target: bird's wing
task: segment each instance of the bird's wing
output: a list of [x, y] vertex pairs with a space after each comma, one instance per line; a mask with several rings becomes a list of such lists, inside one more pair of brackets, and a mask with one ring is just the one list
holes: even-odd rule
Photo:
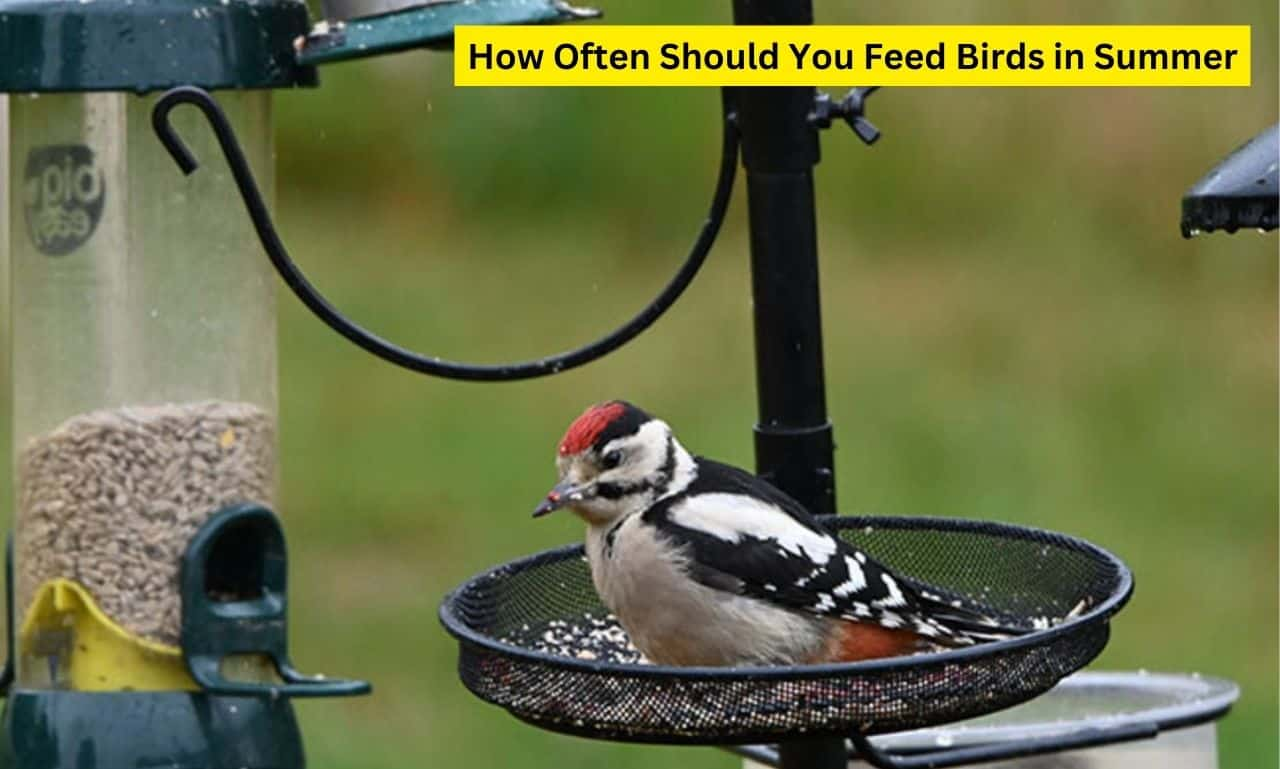
[[962, 645], [1004, 637], [1019, 630], [1000, 626], [993, 620], [898, 579], [888, 569], [824, 529], [795, 500], [744, 471], [699, 458], [697, 479], [683, 493], [659, 502], [646, 512], [645, 519], [688, 554], [691, 577], [708, 586], [802, 611], [910, 630], [945, 645]]

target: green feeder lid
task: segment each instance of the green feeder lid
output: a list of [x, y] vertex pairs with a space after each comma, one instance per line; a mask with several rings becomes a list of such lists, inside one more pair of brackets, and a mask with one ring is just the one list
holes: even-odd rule
[[572, 6], [565, 0], [325, 0], [326, 20], [315, 26], [300, 46], [298, 59], [305, 64], [322, 64], [365, 57], [413, 48], [452, 48], [455, 28], [459, 25], [497, 25], [558, 23], [598, 18], [599, 10]]
[[0, 92], [121, 91], [149, 92], [187, 83], [208, 89], [310, 86], [317, 82], [315, 69], [297, 62], [294, 45], [308, 30], [307, 7], [297, 0], [0, 0]]

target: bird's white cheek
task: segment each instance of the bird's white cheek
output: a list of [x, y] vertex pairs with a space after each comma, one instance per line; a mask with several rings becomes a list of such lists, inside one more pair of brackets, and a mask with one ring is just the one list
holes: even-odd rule
[[590, 525], [603, 525], [616, 516], [610, 506], [603, 504], [601, 500], [592, 500], [572, 506], [573, 512]]
[[594, 525], [602, 525], [610, 522], [627, 513], [630, 509], [624, 504], [626, 500], [612, 500], [599, 497], [591, 497], [573, 507], [575, 512], [588, 523]]

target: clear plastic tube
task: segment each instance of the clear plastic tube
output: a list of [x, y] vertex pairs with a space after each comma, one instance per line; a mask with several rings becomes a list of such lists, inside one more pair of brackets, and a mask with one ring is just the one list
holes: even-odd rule
[[[176, 587], [179, 558], [195, 529], [216, 509], [239, 500], [273, 504], [275, 489], [276, 345], [275, 280], [228, 174], [220, 168], [215, 140], [195, 110], [177, 110], [173, 119], [196, 155], [211, 161], [201, 173], [184, 178], [151, 131], [150, 112], [156, 98], [118, 92], [14, 96], [10, 113], [10, 218], [13, 444], [16, 473], [16, 617], [19, 633], [18, 673], [21, 685], [83, 689], [140, 688], [128, 675], [100, 675], [103, 649], [79, 643], [89, 633], [141, 653], [162, 656], [176, 651], [180, 602]], [[267, 90], [219, 94], [267, 196], [273, 188], [271, 105]]]

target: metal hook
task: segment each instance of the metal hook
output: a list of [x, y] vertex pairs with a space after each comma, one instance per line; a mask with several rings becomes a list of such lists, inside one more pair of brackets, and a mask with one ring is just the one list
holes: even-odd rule
[[230, 123], [216, 101], [203, 89], [184, 85], [164, 93], [153, 109], [152, 122], [155, 133], [185, 175], [194, 172], [200, 165], [169, 122], [170, 111], [179, 104], [192, 104], [202, 111], [215, 134], [259, 238], [273, 264], [289, 288], [317, 317], [350, 341], [382, 359], [411, 370], [445, 378], [474, 381], [511, 381], [550, 375], [588, 363], [624, 345], [652, 325], [684, 292], [702, 265], [718, 233], [730, 199], [737, 166], [738, 134], [733, 117], [730, 89], [722, 90], [723, 129], [720, 168], [708, 216], [684, 263], [659, 295], [628, 322], [592, 343], [577, 349], [528, 362], [493, 365], [476, 365], [450, 361], [405, 349], [368, 331], [348, 319], [316, 290], [294, 263], [279, 236]]

